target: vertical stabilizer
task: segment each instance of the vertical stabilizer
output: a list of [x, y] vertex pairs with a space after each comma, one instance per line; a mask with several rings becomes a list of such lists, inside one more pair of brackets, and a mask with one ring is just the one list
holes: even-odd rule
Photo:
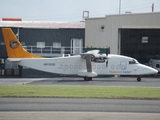
[[11, 29], [12, 28], [2, 28], [2, 31], [5, 43], [8, 56], [8, 58], [41, 58], [43, 57], [32, 54], [28, 52], [24, 49], [19, 41]]

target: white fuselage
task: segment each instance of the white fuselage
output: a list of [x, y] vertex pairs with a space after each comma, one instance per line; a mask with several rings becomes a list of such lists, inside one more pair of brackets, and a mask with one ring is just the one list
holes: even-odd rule
[[[20, 59], [17, 63], [22, 66], [28, 67], [34, 69], [47, 72], [60, 74], [75, 75], [86, 76], [93, 77], [95, 76], [89, 76], [86, 70], [86, 60], [80, 57], [82, 56], [79, 55], [75, 56], [64, 57], [50, 58], [17, 58]], [[92, 66], [92, 71], [98, 75], [139, 75], [156, 74], [157, 72], [156, 70], [152, 68], [141, 64], [137, 62], [138, 61], [134, 59], [129, 57], [119, 55], [115, 55], [109, 54], [106, 59], [101, 61], [101, 59], [95, 62], [96, 61], [93, 61], [91, 62]], [[11, 61], [13, 61], [12, 59], [11, 57]], [[83, 74], [80, 73], [82, 72]]]

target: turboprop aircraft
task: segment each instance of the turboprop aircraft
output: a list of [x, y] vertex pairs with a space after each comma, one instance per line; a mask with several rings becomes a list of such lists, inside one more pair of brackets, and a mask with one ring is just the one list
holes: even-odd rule
[[88, 81], [95, 77], [99, 75], [134, 75], [138, 76], [137, 81], [141, 81], [141, 77], [140, 76], [144, 75], [155, 74], [159, 72], [157, 70], [139, 63], [136, 59], [129, 57], [120, 55], [106, 54], [99, 54], [99, 50], [94, 50], [83, 53], [79, 55], [63, 57], [50, 58], [46, 58], [32, 54], [26, 51], [21, 44], [13, 32], [10, 28], [2, 28], [2, 31], [8, 55], [8, 60], [14, 62], [15, 62], [19, 65], [38, 70], [53, 73], [68, 75], [76, 75], [84, 77], [84, 80]]

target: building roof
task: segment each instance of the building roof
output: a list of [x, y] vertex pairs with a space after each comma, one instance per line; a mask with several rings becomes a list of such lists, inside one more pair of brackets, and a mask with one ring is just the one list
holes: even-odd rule
[[147, 15], [151, 15], [155, 14], [156, 15], [160, 15], [160, 12], [149, 12], [147, 13], [136, 13], [122, 14], [117, 14], [105, 15], [104, 17], [100, 17], [86, 18], [85, 20], [99, 19], [105, 19], [109, 17], [116, 17], [114, 16], [118, 17], [122, 17], [135, 16]]
[[150, 15], [155, 14], [159, 15], [160, 13], [160, 12], [148, 12], [144, 13], [130, 13], [120, 14], [106, 15], [104, 16], [107, 17], [112, 16], [110, 17], [115, 16], [131, 16], [144, 15]]
[[43, 21], [0, 21], [0, 27], [16, 27], [31, 28], [41, 28], [54, 29], [67, 28], [71, 28], [69, 29], [74, 28], [72, 29], [81, 28], [85, 28], [85, 22], [52, 22], [48, 21], [50, 22], [45, 21], [41, 22]]

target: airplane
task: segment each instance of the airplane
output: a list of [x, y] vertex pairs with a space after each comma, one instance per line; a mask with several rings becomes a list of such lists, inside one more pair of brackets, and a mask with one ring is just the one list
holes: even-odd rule
[[85, 82], [86, 81], [91, 81], [93, 77], [95, 77], [99, 75], [128, 75], [126, 76], [133, 75], [138, 76], [136, 81], [140, 82], [141, 80], [141, 75], [146, 75], [155, 74], [159, 72], [155, 69], [145, 65], [139, 63], [136, 59], [129, 57], [121, 55], [107, 54], [99, 54], [99, 50], [93, 50], [83, 53], [79, 55], [69, 56], [63, 57], [65, 56], [52, 58], [47, 58], [30, 53], [25, 50], [11, 29], [12, 28], [2, 28], [2, 31], [5, 43], [9, 61], [16, 62], [18, 65], [34, 69], [51, 73], [54, 73], [66, 75], [74, 75], [84, 77]]

